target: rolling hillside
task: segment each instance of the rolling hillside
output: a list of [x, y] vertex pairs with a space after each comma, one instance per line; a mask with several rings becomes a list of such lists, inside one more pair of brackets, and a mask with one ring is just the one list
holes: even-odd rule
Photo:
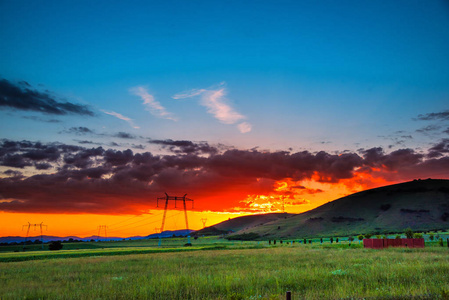
[[250, 228], [240, 230], [235, 234], [250, 233], [258, 233], [262, 239], [277, 238], [288, 238], [346, 236], [369, 233], [389, 233], [402, 232], [409, 227], [416, 231], [424, 231], [449, 228], [449, 180], [419, 180], [377, 188], [353, 194], [333, 201], [307, 212], [274, 221]]
[[251, 228], [282, 219], [288, 218], [296, 214], [282, 213], [268, 213], [270, 214], [252, 215], [239, 217], [228, 220], [220, 223], [213, 226], [207, 227], [196, 232], [193, 234], [198, 236], [205, 235], [209, 235], [226, 234], [229, 232], [236, 232], [242, 230], [247, 230]]

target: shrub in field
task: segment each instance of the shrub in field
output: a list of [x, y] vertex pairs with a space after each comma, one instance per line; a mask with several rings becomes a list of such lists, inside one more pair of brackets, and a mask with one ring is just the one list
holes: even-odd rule
[[364, 238], [364, 236], [360, 234], [361, 235], [357, 235], [359, 236], [357, 237], [359, 241], [363, 240]]
[[384, 204], [380, 206], [380, 208], [382, 211], [386, 211], [391, 208], [391, 204]]
[[429, 234], [429, 238], [432, 242], [433, 241], [435, 237], [434, 234], [435, 233], [431, 233]]
[[186, 247], [192, 246], [192, 244], [191, 243], [187, 243], [183, 245]]
[[49, 250], [59, 250], [63, 248], [63, 246], [61, 242], [62, 241], [52, 241], [49, 245]]
[[307, 242], [307, 240], [305, 238], [303, 242], [304, 242], [305, 245]]
[[351, 243], [354, 239], [351, 235], [349, 238], [348, 236], [348, 239]]
[[333, 243], [333, 238], [331, 236], [330, 241], [330, 243]]
[[338, 237], [337, 239], [336, 237], [336, 243], [340, 242], [339, 241]]
[[443, 246], [443, 240], [444, 239], [440, 238], [438, 244], [441, 246]]
[[367, 233], [366, 235], [365, 233], [365, 238], [370, 239], [372, 236], [372, 234]]
[[404, 233], [405, 233], [406, 237], [409, 239], [413, 238], [414, 234], [414, 233], [411, 228], [407, 228]]
[[423, 234], [419, 233], [415, 233], [414, 236], [414, 238], [423, 238]]
[[227, 237], [228, 240], [244, 240], [248, 241], [258, 239], [256, 238], [260, 238], [260, 235], [256, 233], [242, 233], [244, 234], [240, 234]]

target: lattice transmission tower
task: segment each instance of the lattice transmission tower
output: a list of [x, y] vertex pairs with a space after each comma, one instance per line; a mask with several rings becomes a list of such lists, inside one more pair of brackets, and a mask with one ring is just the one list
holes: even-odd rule
[[27, 231], [25, 239], [23, 246], [23, 251], [25, 248], [25, 247], [27, 240], [29, 236], [29, 232], [31, 227], [35, 227], [34, 228], [35, 231], [37, 227], [38, 228], [40, 229], [41, 242], [42, 244], [42, 249], [44, 248], [43, 245], [43, 228], [44, 226], [47, 231], [48, 227], [48, 226], [43, 224], [43, 222], [42, 222], [38, 224], [31, 224], [29, 221], [28, 224], [22, 226], [22, 230], [27, 227]]
[[104, 237], [107, 238], [107, 230], [108, 226], [106, 225], [99, 225], [98, 228], [98, 234], [97, 236], [99, 240], [101, 236], [100, 237], [100, 233], [102, 232], [103, 229], [104, 231]]
[[191, 208], [193, 209], [194, 200], [187, 198], [186, 199], [187, 194], [181, 197], [175, 196], [170, 196], [166, 193], [164, 194], [167, 196], [157, 198], [157, 207], [159, 207], [159, 201], [165, 201], [164, 207], [164, 211], [162, 220], [162, 224], [160, 230], [161, 234], [164, 230], [166, 215], [169, 201], [174, 201], [175, 205], [175, 209], [177, 201], [182, 201], [183, 203], [183, 207], [185, 218], [186, 225], [186, 229], [189, 229], [187, 213], [187, 207], [186, 202], [191, 202], [192, 206]]

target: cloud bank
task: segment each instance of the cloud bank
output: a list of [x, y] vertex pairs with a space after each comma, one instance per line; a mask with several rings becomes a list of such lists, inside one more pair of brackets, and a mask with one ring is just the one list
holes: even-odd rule
[[137, 214], [155, 207], [154, 200], [166, 192], [173, 195], [187, 193], [196, 200], [196, 209], [216, 211], [231, 210], [236, 207], [249, 210], [254, 209], [248, 199], [262, 199], [260, 195], [276, 196], [292, 203], [308, 203], [300, 196], [324, 192], [316, 188], [306, 188], [307, 184], [297, 184], [303, 181], [314, 181], [322, 183], [351, 185], [358, 184], [367, 187], [378, 186], [378, 180], [391, 183], [420, 178], [449, 176], [449, 139], [445, 139], [429, 148], [428, 153], [419, 153], [412, 149], [402, 149], [387, 153], [381, 148], [362, 149], [357, 153], [332, 154], [324, 151], [314, 153], [306, 151], [292, 153], [287, 151], [265, 152], [254, 150], [220, 149], [205, 142], [197, 143], [190, 141], [154, 140], [149, 142], [166, 147], [174, 154], [168, 155], [154, 155], [150, 152], [136, 153], [129, 149], [121, 151], [99, 147], [89, 148], [58, 143], [43, 144], [38, 142], [2, 140], [0, 144], [0, 164], [3, 174], [0, 180], [0, 211], [14, 212], [67, 213]]

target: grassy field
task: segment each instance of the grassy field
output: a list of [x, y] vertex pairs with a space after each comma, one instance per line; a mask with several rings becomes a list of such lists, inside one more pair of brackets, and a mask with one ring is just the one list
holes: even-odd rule
[[[161, 248], [135, 243], [133, 250], [164, 250], [169, 252], [105, 256], [100, 252], [90, 257], [66, 258], [54, 257], [28, 261], [0, 262], [0, 299], [9, 299], [149, 299], [285, 299], [285, 291], [293, 291], [293, 299], [387, 298], [447, 299], [449, 294], [449, 251], [447, 247], [432, 246], [421, 249], [392, 248], [381, 250], [362, 249], [357, 241], [350, 247], [346, 244], [302, 244], [270, 246], [266, 243], [248, 242], [229, 242], [210, 238], [197, 240], [198, 244], [191, 247], [177, 247], [170, 245]], [[100, 251], [104, 253], [128, 249], [122, 245], [101, 249], [70, 250], [65, 252]], [[19, 255], [49, 254], [50, 250], [20, 253], [1, 253], [0, 257]], [[215, 251], [203, 249], [219, 246], [223, 250]], [[203, 251], [175, 252], [185, 248]], [[185, 241], [179, 239], [178, 246]]]

